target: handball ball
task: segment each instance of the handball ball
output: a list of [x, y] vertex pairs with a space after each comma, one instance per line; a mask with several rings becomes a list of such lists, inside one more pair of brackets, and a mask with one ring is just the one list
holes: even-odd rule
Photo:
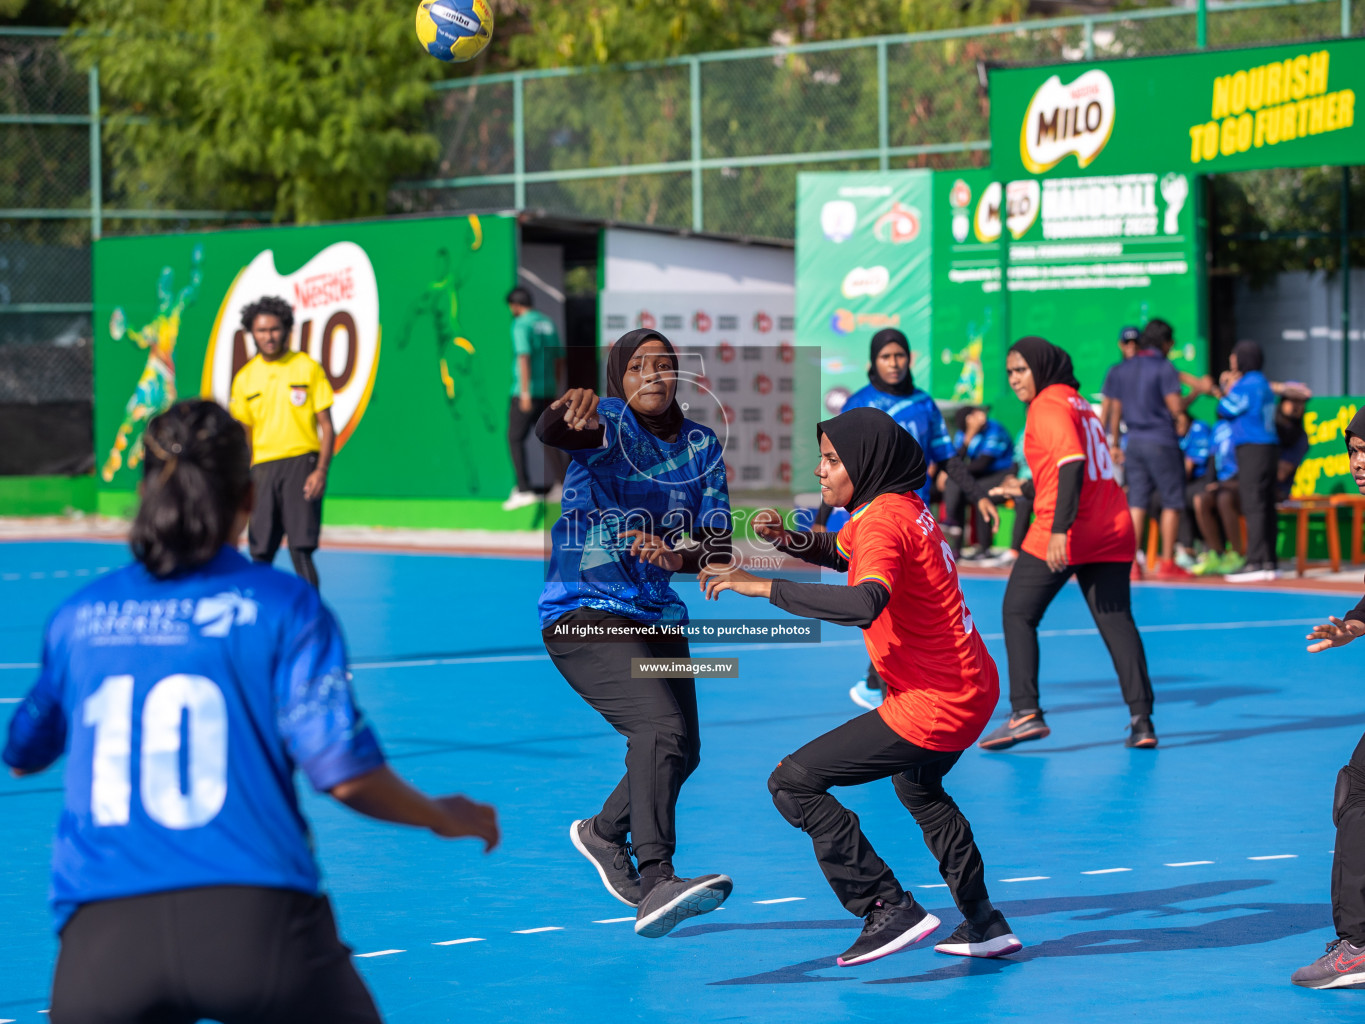
[[494, 22], [493, 12], [487, 0], [421, 0], [416, 13], [416, 32], [420, 42], [429, 54], [444, 62], [465, 62], [477, 56], [490, 41]]

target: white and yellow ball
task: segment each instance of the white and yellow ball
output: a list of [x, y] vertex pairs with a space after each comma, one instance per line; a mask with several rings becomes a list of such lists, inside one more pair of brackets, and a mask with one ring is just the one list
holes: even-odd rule
[[416, 32], [419, 40], [429, 54], [444, 62], [463, 62], [473, 59], [486, 47], [491, 38], [494, 24], [493, 12], [487, 0], [421, 0], [416, 13]]

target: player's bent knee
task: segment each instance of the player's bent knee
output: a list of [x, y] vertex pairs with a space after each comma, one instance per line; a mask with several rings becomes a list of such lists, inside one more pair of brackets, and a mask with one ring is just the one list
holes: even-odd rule
[[769, 777], [768, 786], [774, 805], [786, 821], [798, 828], [805, 828], [805, 815], [802, 808], [802, 798], [818, 795], [823, 790], [807, 772], [789, 758], [781, 762]]
[[1365, 818], [1365, 772], [1348, 764], [1339, 770], [1336, 782], [1333, 804], [1333, 824], [1340, 827], [1348, 814], [1357, 819]]

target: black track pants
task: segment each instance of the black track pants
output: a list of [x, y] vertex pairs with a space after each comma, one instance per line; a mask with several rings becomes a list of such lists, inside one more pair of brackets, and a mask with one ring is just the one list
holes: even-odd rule
[[1072, 575], [1076, 576], [1096, 624], [1112, 658], [1124, 698], [1132, 715], [1151, 715], [1153, 696], [1142, 640], [1131, 614], [1130, 562], [1102, 562], [1069, 566], [1058, 573], [1050, 569], [1046, 562], [1027, 552], [1021, 552], [1012, 570], [1003, 600], [1003, 622], [1009, 670], [1011, 708], [1016, 712], [1039, 708], [1039, 649], [1037, 629], [1049, 605]]
[[[623, 844], [630, 837], [639, 863], [671, 862], [676, 845], [675, 807], [682, 784], [700, 764], [700, 746], [695, 683], [692, 678], [631, 679], [631, 657], [686, 658], [690, 655], [687, 641], [600, 642], [552, 639], [547, 635], [544, 642], [553, 662], [575, 691], [627, 740], [626, 771], [596, 817], [596, 829], [603, 838]], [[587, 620], [599, 625], [630, 624], [630, 620], [582, 607], [561, 617], [554, 625]]]
[[962, 754], [921, 748], [897, 735], [876, 712], [869, 712], [819, 737], [782, 760], [768, 782], [775, 805], [787, 821], [809, 834], [819, 865], [840, 903], [855, 916], [864, 917], [878, 898], [896, 903], [905, 891], [861, 831], [858, 817], [828, 793], [832, 786], [856, 786], [891, 776], [896, 794], [915, 819], [959, 908], [968, 913], [973, 905], [988, 898], [981, 855], [975, 843], [970, 824], [943, 787], [942, 780]]

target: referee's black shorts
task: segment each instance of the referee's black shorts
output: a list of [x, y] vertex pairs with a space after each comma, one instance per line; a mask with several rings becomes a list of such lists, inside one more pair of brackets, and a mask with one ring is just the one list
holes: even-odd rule
[[250, 468], [255, 491], [255, 503], [250, 519], [248, 535], [251, 556], [257, 561], [272, 561], [286, 535], [292, 550], [313, 551], [318, 547], [322, 515], [322, 499], [306, 500], [303, 493], [306, 479], [317, 467], [318, 453], [312, 452], [302, 455], [259, 463]]
[[354, 968], [350, 951], [339, 939], [329, 902], [325, 897], [278, 889], [224, 886], [181, 890], [87, 904], [78, 909], [62, 931], [49, 1019], [55, 1024], [193, 1024], [203, 1018], [231, 1024], [378, 1024], [382, 1020], [366, 987]]

